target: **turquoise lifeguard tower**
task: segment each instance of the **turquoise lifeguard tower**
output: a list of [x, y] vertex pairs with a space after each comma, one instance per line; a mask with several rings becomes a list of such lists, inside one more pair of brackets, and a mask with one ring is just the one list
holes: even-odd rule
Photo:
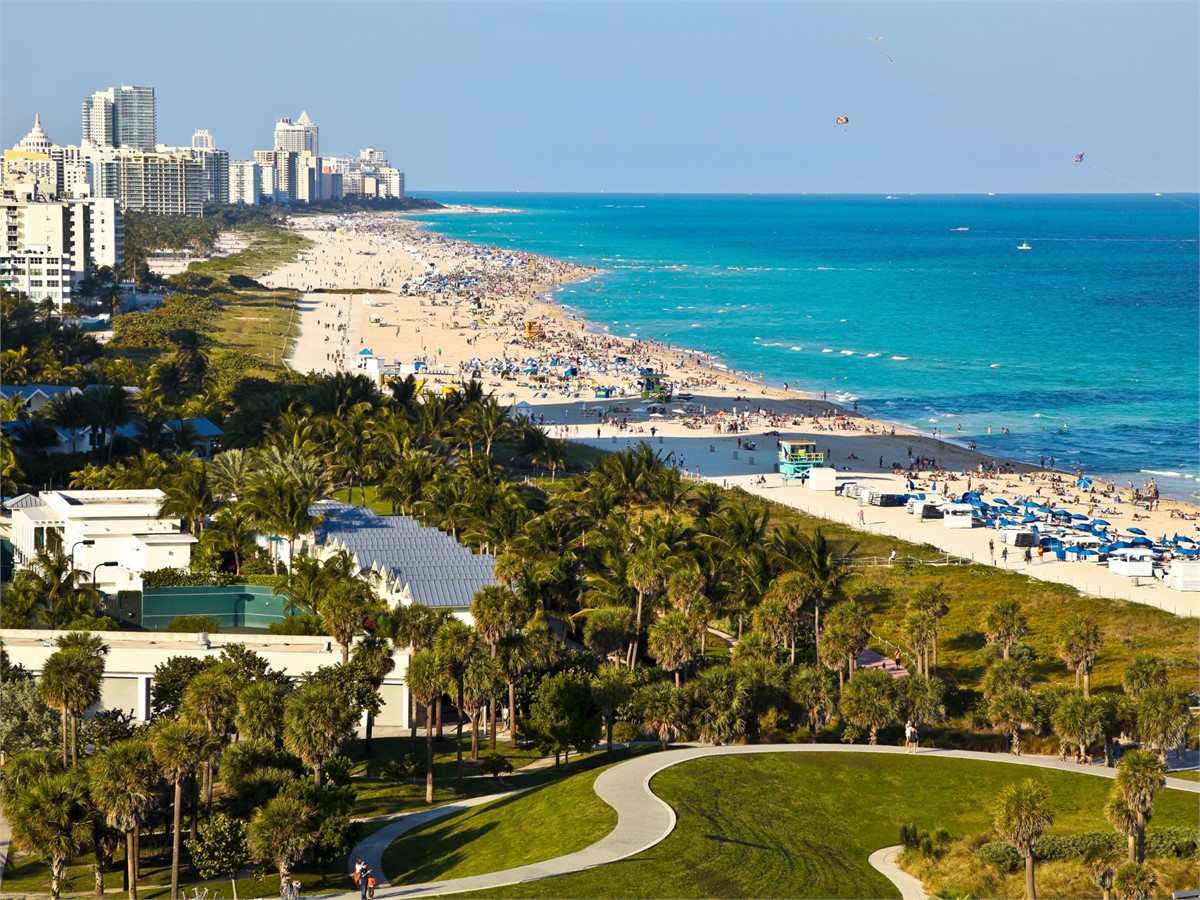
[[806, 477], [810, 469], [823, 466], [825, 461], [823, 453], [817, 451], [815, 442], [807, 441], [781, 441], [778, 456], [778, 465], [780, 474], [785, 478]]
[[671, 401], [673, 390], [667, 373], [657, 373], [643, 367], [639, 373], [642, 400], [656, 400], [662, 402], [667, 402]]

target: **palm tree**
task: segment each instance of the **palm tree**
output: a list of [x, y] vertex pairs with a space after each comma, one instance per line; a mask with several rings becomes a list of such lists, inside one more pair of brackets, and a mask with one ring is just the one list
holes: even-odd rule
[[174, 785], [171, 899], [175, 900], [178, 896], [181, 838], [182, 786], [184, 779], [191, 774], [204, 756], [208, 735], [202, 727], [185, 723], [163, 720], [151, 727], [149, 738], [151, 751], [161, 774]]
[[[184, 689], [180, 709], [182, 720], [203, 726], [213, 739], [209, 745], [220, 748], [233, 723], [237, 701], [237, 689], [232, 677], [218, 668], [199, 672]], [[214, 760], [206, 759], [204, 765], [203, 793], [206, 810], [211, 808]]]
[[234, 724], [240, 740], [261, 741], [277, 747], [281, 742], [283, 735], [283, 707], [286, 691], [277, 683], [266, 678], [247, 685], [238, 692]]
[[1129, 807], [1123, 794], [1114, 782], [1110, 792], [1104, 810], [1105, 817], [1118, 833], [1123, 834], [1127, 840], [1127, 859], [1131, 862], [1136, 861], [1138, 826], [1138, 819], [1136, 813]]
[[1062, 623], [1059, 633], [1059, 645], [1060, 655], [1069, 668], [1074, 670], [1076, 678], [1076, 688], [1080, 687], [1080, 682], [1082, 677], [1083, 697], [1090, 698], [1090, 677], [1093, 666], [1103, 642], [1103, 636], [1097, 624], [1081, 616], [1072, 616]]
[[433, 765], [433, 731], [434, 703], [440, 700], [445, 687], [445, 672], [434, 651], [426, 649], [415, 652], [410, 658], [405, 675], [410, 694], [416, 702], [425, 704], [426, 710], [425, 724], [427, 743], [426, 792], [426, 803], [433, 803], [434, 782]]
[[[949, 597], [940, 581], [922, 586], [914, 595], [908, 603], [910, 616], [915, 613], [930, 621], [929, 627], [933, 654], [933, 671], [937, 671], [938, 659], [938, 621], [949, 613]], [[930, 674], [928, 657], [926, 653], [924, 664], [924, 675]]]
[[289, 885], [292, 867], [318, 841], [319, 835], [313, 823], [313, 810], [299, 799], [281, 795], [273, 798], [256, 812], [248, 827], [248, 846], [253, 857], [260, 862], [274, 862], [280, 876], [281, 894]]
[[177, 457], [177, 469], [163, 486], [163, 497], [159, 510], [160, 516], [178, 517], [182, 520], [187, 531], [198, 536], [203, 534], [204, 520], [215, 508], [215, 500], [206, 473], [205, 465], [191, 456]]
[[1077, 746], [1079, 755], [1089, 757], [1088, 747], [1102, 735], [1101, 712], [1101, 703], [1089, 699], [1078, 693], [1072, 693], [1061, 700], [1055, 708], [1051, 718], [1053, 727], [1063, 745]]
[[336, 755], [341, 745], [350, 738], [355, 724], [355, 711], [347, 706], [341, 692], [332, 684], [310, 681], [301, 686], [284, 701], [284, 745], [287, 750], [299, 757], [313, 769], [315, 788], [321, 789], [324, 763]]
[[840, 704], [842, 714], [855, 725], [869, 730], [869, 744], [877, 744], [878, 729], [897, 721], [897, 709], [895, 680], [890, 674], [880, 669], [864, 669], [844, 687]]
[[1102, 893], [1102, 900], [1110, 900], [1115, 874], [1120, 865], [1120, 857], [1108, 848], [1104, 847], [1093, 847], [1084, 855], [1084, 865], [1090, 880]]
[[1033, 717], [1034, 711], [1032, 699], [1026, 690], [1016, 687], [1007, 687], [993, 695], [990, 700], [988, 711], [989, 718], [995, 726], [1002, 729], [1011, 736], [1011, 752], [1015, 755], [1020, 755], [1020, 728]]
[[[812, 595], [813, 587], [804, 573], [794, 570], [783, 573], [773, 581], [763, 599], [764, 604], [769, 599], [775, 599], [782, 602], [790, 612], [793, 623], [798, 620], [801, 609]], [[795, 665], [795, 628], [790, 629], [790, 663]]]
[[223, 507], [204, 533], [207, 544], [218, 551], [227, 551], [233, 554], [235, 571], [239, 576], [241, 565], [248, 553], [252, 554], [255, 548], [254, 537], [256, 532], [252, 512], [244, 502]]
[[613, 740], [613, 730], [617, 711], [631, 699], [633, 692], [632, 674], [627, 670], [617, 665], [606, 664], [601, 666], [591, 682], [592, 696], [605, 721], [607, 744], [607, 753], [611, 755]]
[[[472, 726], [471, 757], [472, 762], [479, 762], [479, 741], [481, 724], [480, 717], [487, 714], [489, 704], [494, 708], [502, 683], [502, 677], [497, 659], [484, 655], [476, 655], [471, 661], [464, 678], [464, 702], [470, 713]], [[494, 742], [497, 738], [494, 717], [491, 722], [491, 737]]]
[[1001, 793], [994, 810], [994, 822], [996, 830], [1007, 840], [1014, 845], [1025, 861], [1026, 883], [1026, 900], [1036, 900], [1034, 846], [1044, 832], [1054, 821], [1054, 813], [1049, 809], [1050, 791], [1045, 785], [1027, 778], [1023, 782], [1007, 785]]
[[696, 711], [695, 718], [699, 741], [716, 745], [728, 743], [745, 732], [749, 701], [745, 685], [741, 683], [731, 667], [711, 667], [698, 674], [689, 685], [688, 694]]
[[[48, 703], [62, 709], [65, 742], [68, 723], [70, 727], [70, 747], [72, 765], [78, 762], [78, 746], [77, 725], [79, 717], [100, 700], [101, 688], [105, 666], [104, 657], [108, 650], [99, 637], [86, 632], [70, 632], [57, 638], [58, 650], [48, 658], [44, 666], [39, 686], [43, 697]], [[64, 742], [64, 766], [66, 763], [66, 746]]]
[[647, 543], [634, 552], [629, 559], [626, 571], [626, 578], [637, 593], [635, 620], [635, 628], [628, 665], [632, 671], [636, 666], [646, 597], [661, 588], [664, 582], [663, 569], [665, 554], [660, 546], [653, 543]]
[[898, 698], [900, 718], [910, 720], [917, 726], [931, 725], [944, 717], [946, 712], [944, 703], [945, 685], [939, 678], [930, 676], [911, 675], [899, 682]]
[[456, 760], [456, 791], [462, 794], [462, 737], [464, 678], [473, 657], [477, 655], [479, 649], [476, 636], [469, 626], [458, 619], [452, 619], [439, 630], [434, 642], [434, 652], [446, 678], [454, 683], [457, 689], [456, 709], [457, 713], [456, 734], [457, 755]]
[[818, 728], [832, 716], [837, 707], [837, 698], [828, 674], [813, 666], [801, 666], [794, 673], [789, 683], [789, 692], [791, 699], [803, 712], [808, 729], [810, 740], [815, 743]]
[[1018, 601], [1010, 599], [1002, 599], [993, 604], [987, 613], [982, 624], [987, 641], [1002, 646], [1003, 659], [1008, 660], [1012, 646], [1018, 642], [1028, 631], [1028, 623]]
[[51, 897], [58, 900], [67, 861], [73, 858], [93, 841], [94, 813], [88, 796], [86, 780], [80, 772], [65, 772], [46, 775], [33, 780], [4, 811], [12, 831], [13, 842], [21, 849], [48, 858], [51, 866]]
[[985, 698], [990, 698], [1010, 688], [1017, 688], [1023, 691], [1028, 691], [1031, 681], [1028, 664], [1021, 660], [998, 660], [992, 663], [985, 672], [981, 682], [981, 688]]
[[674, 673], [676, 688], [680, 683], [680, 671], [686, 667], [694, 648], [694, 626], [682, 612], [672, 610], [659, 617], [649, 629], [648, 640], [648, 650], [664, 670]]
[[867, 646], [871, 636], [872, 621], [866, 607], [852, 600], [836, 604], [827, 614], [825, 628], [818, 642], [819, 656], [828, 668], [834, 668], [833, 659], [838, 652], [845, 662], [849, 677], [853, 678], [857, 669], [857, 658]]
[[1160, 759], [1165, 762], [1168, 749], [1178, 746], [1186, 736], [1192, 720], [1188, 699], [1184, 692], [1166, 687], [1153, 687], [1144, 691], [1136, 707], [1137, 734], [1148, 746], [1156, 748]]
[[1118, 765], [1115, 786], [1122, 796], [1126, 806], [1134, 814], [1136, 826], [1136, 857], [1131, 857], [1131, 862], [1143, 863], [1145, 858], [1145, 828], [1153, 812], [1154, 802], [1158, 792], [1165, 784], [1166, 764], [1153, 753], [1146, 750], [1132, 750], [1123, 754]]
[[1115, 871], [1112, 880], [1112, 886], [1120, 900], [1148, 900], [1153, 897], [1158, 884], [1158, 877], [1154, 870], [1145, 864], [1127, 863]]
[[55, 424], [67, 431], [71, 437], [71, 453], [77, 452], [77, 444], [78, 432], [86, 427], [91, 420], [91, 402], [82, 392], [72, 391], [54, 396], [40, 413]]
[[[802, 535], [796, 546], [795, 568], [804, 576], [809, 585], [810, 597], [814, 605], [814, 638], [820, 638], [820, 606], [839, 598], [842, 594], [844, 584], [850, 573], [843, 563], [835, 548], [825, 537], [819, 526], [811, 534]], [[846, 555], [853, 554], [854, 546], [846, 550]]]
[[149, 818], [157, 804], [159, 793], [159, 771], [149, 745], [144, 739], [135, 737], [114, 744], [94, 756], [89, 766], [90, 791], [93, 802], [105, 818], [107, 825], [125, 834], [127, 873], [130, 900], [136, 900], [140, 851], [140, 828]]
[[[386, 677], [394, 671], [396, 663], [391, 641], [386, 637], [369, 634], [357, 642], [351, 654], [350, 663], [364, 672], [367, 678], [377, 692]], [[364, 754], [368, 759], [371, 755], [371, 740], [375, 714], [368, 708], [365, 727]]]
[[355, 635], [361, 631], [366, 618], [381, 611], [381, 605], [371, 586], [359, 577], [337, 577], [330, 582], [322, 599], [319, 613], [322, 625], [340, 646], [342, 653], [342, 662], [346, 663], [349, 658], [349, 646]]
[[218, 454], [207, 464], [209, 480], [214, 493], [226, 499], [233, 497], [242, 498], [253, 479], [258, 465], [257, 454], [254, 450], [238, 449], [228, 449]]
[[667, 744], [680, 736], [686, 731], [687, 725], [684, 700], [680, 691], [667, 682], [657, 682], [646, 686], [635, 693], [633, 703], [642, 731], [658, 740], [661, 749], [666, 749]]
[[1136, 700], [1148, 689], [1154, 687], [1165, 688], [1168, 684], [1166, 664], [1156, 656], [1148, 653], [1137, 653], [1126, 666], [1123, 679], [1124, 692]]

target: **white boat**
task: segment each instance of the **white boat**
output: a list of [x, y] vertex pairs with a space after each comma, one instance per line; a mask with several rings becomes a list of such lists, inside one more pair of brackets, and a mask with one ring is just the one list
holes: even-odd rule
[[1028, 243], [1024, 242], [1018, 245], [1016, 249], [1021, 250], [1030, 250], [1033, 248]]

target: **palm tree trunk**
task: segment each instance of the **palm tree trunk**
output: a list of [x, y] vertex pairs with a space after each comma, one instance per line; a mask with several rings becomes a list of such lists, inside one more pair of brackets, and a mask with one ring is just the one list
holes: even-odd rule
[[463, 681], [460, 677], [457, 684], [456, 725], [456, 792], [460, 794], [463, 792], [463, 748], [462, 744], [463, 704]]
[[136, 883], [140, 878], [140, 825], [136, 825], [133, 831], [133, 887], [136, 892]]
[[510, 748], [517, 749], [517, 715], [515, 703], [515, 680], [508, 680], [509, 714]]
[[606, 732], [607, 742], [607, 754], [611, 755], [613, 747], [613, 734], [615, 715], [615, 710], [605, 715]]
[[433, 747], [433, 735], [432, 724], [434, 713], [434, 705], [432, 701], [427, 704], [426, 715], [427, 763], [426, 803], [433, 804], [434, 783], [433, 760], [434, 756]]
[[1145, 815], [1139, 811], [1137, 818], [1137, 824], [1136, 835], [1137, 839], [1136, 850], [1136, 862], [1140, 864], [1144, 863], [1145, 857], [1145, 838], [1146, 822]]
[[443, 706], [441, 696], [438, 696], [434, 712], [436, 721], [436, 738], [439, 742], [443, 740], [444, 736], [443, 731]]
[[1083, 693], [1085, 699], [1090, 699], [1090, 670], [1085, 668], [1083, 675]]
[[497, 748], [497, 701], [494, 693], [490, 699], [489, 719], [490, 725], [489, 731], [490, 743], [490, 749], [495, 752]]
[[172, 862], [170, 896], [172, 900], [177, 900], [178, 895], [181, 837], [182, 782], [183, 776], [181, 775], [175, 780], [173, 830]]
[[373, 713], [368, 710], [366, 721], [364, 747], [364, 756], [370, 758], [372, 754], [371, 749], [371, 742], [374, 719]]
[[60, 894], [60, 886], [65, 873], [65, 859], [56, 856], [52, 858], [51, 871], [51, 890], [53, 900], [59, 900]]
[[1034, 876], [1034, 859], [1031, 851], [1027, 857], [1026, 855], [1025, 862], [1026, 888], [1027, 900], [1036, 900], [1036, 892]]
[[629, 667], [631, 671], [636, 670], [637, 654], [642, 624], [644, 597], [643, 592], [639, 590], [636, 608], [635, 632], [633, 638], [630, 665]]
[[73, 767], [78, 765], [78, 744], [77, 727], [78, 719], [73, 713], [70, 717], [71, 735], [71, 763]]
[[128, 886], [127, 887], [130, 900], [136, 900], [137, 896], [136, 865], [136, 854], [135, 833], [133, 829], [126, 833], [126, 866]]
[[471, 754], [470, 758], [472, 762], [479, 762], [479, 742], [480, 720], [481, 712], [487, 707], [477, 707], [472, 711], [471, 718]]
[[69, 765], [69, 735], [68, 712], [67, 707], [63, 706], [61, 714], [62, 716], [62, 757], [64, 769]]

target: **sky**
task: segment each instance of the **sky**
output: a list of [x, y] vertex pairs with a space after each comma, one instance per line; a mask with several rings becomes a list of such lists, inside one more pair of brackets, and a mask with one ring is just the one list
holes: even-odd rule
[[114, 84], [150, 85], [156, 88], [159, 142], [189, 146], [193, 130], [207, 127], [236, 160], [271, 146], [274, 120], [306, 110], [319, 127], [323, 155], [355, 155], [362, 146], [379, 146], [406, 175], [408, 191], [892, 193], [1197, 191], [1200, 160], [1200, 2], [1037, 0], [1017, 2], [619, 2], [284, 2], [69, 2], [0, 0], [0, 145], [11, 147], [30, 129], [36, 111], [53, 141], [78, 144], [82, 98]]

